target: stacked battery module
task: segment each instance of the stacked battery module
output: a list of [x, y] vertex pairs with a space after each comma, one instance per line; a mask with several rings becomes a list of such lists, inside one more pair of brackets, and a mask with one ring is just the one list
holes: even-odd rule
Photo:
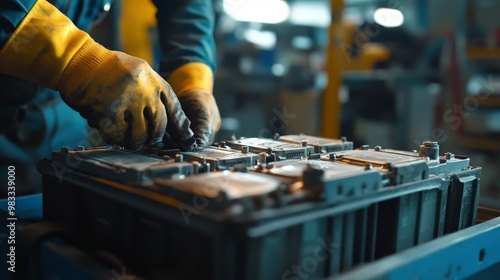
[[176, 150], [147, 149], [135, 152], [114, 147], [63, 149], [53, 152], [52, 159], [40, 161], [38, 167], [44, 178], [44, 219], [63, 226], [117, 256], [135, 273], [149, 279], [161, 279], [167, 275], [172, 279], [293, 279], [298, 276], [293, 268], [301, 265], [304, 260], [320, 256], [315, 262], [316, 269], [307, 272], [308, 279], [320, 279], [339, 274], [358, 266], [475, 224], [481, 168], [469, 166], [469, 158], [448, 153], [440, 156], [437, 143], [425, 142], [416, 153], [376, 147], [352, 150], [353, 144], [345, 139], [334, 140], [304, 135], [289, 135], [271, 139], [253, 138], [233, 139], [187, 153]]

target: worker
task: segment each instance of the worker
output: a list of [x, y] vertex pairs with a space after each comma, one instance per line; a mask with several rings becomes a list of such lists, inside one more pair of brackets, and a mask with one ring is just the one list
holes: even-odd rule
[[216, 102], [212, 95], [215, 62], [213, 33], [214, 15], [212, 0], [197, 0], [153, 1], [158, 9], [157, 18], [163, 54], [158, 75], [144, 60], [116, 51], [109, 50], [92, 39], [84, 30], [89, 30], [93, 21], [111, 4], [109, 0], [5, 0], [0, 2], [0, 82], [2, 102], [0, 106], [0, 160], [2, 179], [6, 176], [8, 166], [15, 166], [18, 183], [18, 193], [38, 191], [41, 185], [40, 175], [35, 171], [36, 160], [50, 157], [50, 152], [64, 145], [75, 145], [87, 136], [83, 134], [85, 121], [81, 117], [87, 120], [89, 126], [100, 130], [105, 143], [122, 145], [131, 149], [139, 149], [142, 145], [161, 142], [165, 134], [182, 149], [188, 149], [195, 140], [200, 144], [210, 144], [220, 126], [220, 116]]

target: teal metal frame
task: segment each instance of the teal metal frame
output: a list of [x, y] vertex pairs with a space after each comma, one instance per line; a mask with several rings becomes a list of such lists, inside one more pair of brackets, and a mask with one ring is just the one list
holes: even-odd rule
[[426, 280], [435, 279], [500, 279], [500, 217], [445, 236], [385, 258], [362, 266], [335, 278], [340, 280], [375, 279], [379, 280], [398, 279]]

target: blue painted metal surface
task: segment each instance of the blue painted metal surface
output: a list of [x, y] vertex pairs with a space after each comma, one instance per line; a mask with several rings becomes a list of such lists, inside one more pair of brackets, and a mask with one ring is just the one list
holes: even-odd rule
[[[18, 218], [27, 219], [38, 220], [42, 220], [43, 209], [42, 204], [42, 194], [27, 195], [27, 196], [16, 197], [15, 210], [15, 214]], [[8, 199], [0, 199], [0, 210], [7, 212], [8, 204]]]
[[369, 264], [364, 265], [335, 279], [345, 280], [370, 279], [384, 280], [389, 279], [399, 280], [404, 279], [420, 280], [433, 279], [500, 279], [500, 217], [437, 239]]
[[34, 253], [31, 259], [30, 275], [30, 279], [67, 279], [82, 280], [97, 279], [101, 280], [122, 279], [135, 279], [124, 271], [119, 271], [109, 267], [93, 258], [84, 252], [59, 239], [53, 238], [42, 242], [38, 249]]

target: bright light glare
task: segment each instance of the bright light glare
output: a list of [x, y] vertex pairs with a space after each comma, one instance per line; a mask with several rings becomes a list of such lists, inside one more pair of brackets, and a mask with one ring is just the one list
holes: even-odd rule
[[322, 27], [326, 27], [330, 25], [331, 19], [329, 8], [327, 1], [305, 1], [301, 2], [292, 2], [290, 5], [290, 15], [289, 20], [292, 24]]
[[223, 5], [224, 11], [230, 16], [236, 20], [240, 21], [253, 22], [268, 23], [273, 24], [282, 22], [288, 19], [290, 13], [290, 9], [287, 3], [282, 0], [224, 0]]
[[397, 27], [402, 25], [404, 21], [404, 17], [401, 11], [395, 9], [385, 8], [378, 8], [374, 13], [374, 21], [379, 24], [386, 27]]
[[275, 33], [271, 31], [264, 31], [253, 29], [249, 29], [244, 32], [244, 37], [247, 41], [252, 43], [264, 49], [273, 49], [276, 44], [277, 38]]
[[285, 69], [283, 65], [281, 64], [274, 64], [271, 69], [271, 72], [276, 76], [283, 76], [285, 73]]

